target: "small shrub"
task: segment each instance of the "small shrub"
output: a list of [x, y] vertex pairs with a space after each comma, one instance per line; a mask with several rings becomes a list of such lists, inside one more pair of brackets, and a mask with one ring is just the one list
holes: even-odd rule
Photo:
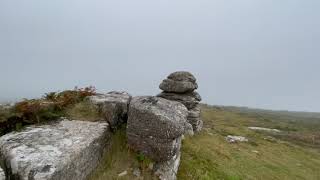
[[138, 153], [136, 157], [139, 162], [143, 162], [145, 159], [145, 155], [142, 153]]
[[80, 88], [76, 87], [72, 90], [68, 90], [60, 92], [51, 92], [47, 93], [40, 99], [25, 99], [22, 101], [15, 104], [13, 108], [8, 109], [4, 109], [0, 106], [0, 134], [4, 134], [14, 130], [20, 130], [24, 126], [30, 124], [35, 124], [52, 120], [55, 120], [62, 116], [65, 116], [66, 110], [71, 107], [75, 107], [74, 113], [75, 111], [82, 117], [92, 117], [96, 118], [97, 114], [93, 108], [88, 105], [82, 106], [85, 104], [74, 106], [77, 104], [84, 102], [85, 98], [96, 94], [96, 89], [92, 86], [88, 86], [90, 87]]
[[30, 121], [35, 123], [39, 123], [40, 122], [40, 118], [39, 118], [38, 114], [40, 111], [42, 107], [41, 106], [40, 100], [34, 100], [36, 99], [28, 100], [27, 99], [23, 101], [16, 104], [14, 107], [15, 112], [21, 117], [22, 117], [22, 119], [26, 121]]
[[51, 101], [55, 101], [57, 97], [57, 92], [48, 92], [50, 93], [44, 93], [46, 94], [42, 97], [46, 100]]
[[61, 110], [68, 107], [68, 106], [73, 105], [80, 102], [84, 101], [86, 97], [91, 96], [96, 94], [96, 90], [95, 87], [91, 86], [83, 88], [81, 88], [75, 87], [74, 90], [68, 90], [61, 92], [57, 94], [54, 101], [57, 105], [57, 107]]

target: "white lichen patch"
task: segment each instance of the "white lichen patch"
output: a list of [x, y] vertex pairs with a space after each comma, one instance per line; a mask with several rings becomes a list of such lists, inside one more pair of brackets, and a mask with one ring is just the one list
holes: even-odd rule
[[265, 131], [269, 132], [280, 133], [281, 131], [277, 129], [273, 129], [261, 127], [248, 127], [248, 129], [258, 131]]

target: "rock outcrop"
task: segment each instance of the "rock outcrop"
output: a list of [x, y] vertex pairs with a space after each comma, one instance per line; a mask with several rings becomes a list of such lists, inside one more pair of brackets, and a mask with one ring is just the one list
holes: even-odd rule
[[188, 112], [187, 108], [182, 103], [168, 100], [159, 97], [145, 96], [135, 97], [130, 102], [127, 126], [127, 137], [129, 146], [136, 151], [142, 153], [155, 161], [155, 165], [153, 168], [155, 175], [159, 177], [160, 180], [175, 180], [180, 162], [180, 152], [182, 136], [186, 131], [188, 126], [187, 120]]
[[[70, 121], [66, 119], [55, 121], [45, 125], [35, 125], [27, 127], [19, 132], [13, 132], [0, 137], [0, 165], [4, 171], [0, 167], [0, 180], [10, 179], [33, 180], [83, 180], [87, 178], [97, 166], [102, 157], [103, 153], [108, 149], [110, 138], [113, 131], [123, 124], [127, 122], [127, 141], [130, 148], [148, 157], [154, 161], [151, 168], [160, 180], [175, 180], [179, 167], [181, 155], [181, 142], [185, 134], [192, 134], [201, 130], [203, 124], [200, 118], [201, 109], [199, 104], [201, 100], [201, 96], [195, 91], [198, 87], [196, 79], [191, 73], [182, 71], [170, 74], [159, 86], [164, 91], [156, 97], [152, 96], [143, 96], [133, 97], [129, 94], [125, 92], [119, 92], [113, 91], [108, 93], [91, 96], [86, 99], [96, 106], [107, 122]], [[140, 169], [135, 169], [133, 174], [138, 178], [141, 174]], [[119, 177], [126, 176], [129, 171], [125, 171], [119, 175]]]
[[37, 180], [84, 180], [97, 166], [108, 144], [110, 136], [108, 125], [107, 123], [99, 122], [93, 122], [75, 121], [63, 120], [61, 121], [46, 125], [32, 126], [25, 128], [23, 131], [10, 133], [0, 137], [0, 161], [7, 174], [10, 179], [21, 179], [26, 180], [30, 179]]
[[200, 119], [201, 109], [199, 104], [201, 100], [202, 100], [200, 95], [195, 91], [198, 87], [198, 85], [196, 81], [196, 79], [191, 73], [183, 71], [179, 71], [171, 74], [160, 84], [160, 89], [164, 91], [156, 96], [161, 97], [169, 100], [176, 101], [180, 102], [186, 106], [189, 112], [188, 119], [188, 123], [192, 124], [193, 130], [194, 132], [198, 132], [201, 131], [203, 125], [203, 121]]
[[134, 97], [131, 102], [129, 108], [129, 116], [127, 124], [127, 137], [129, 146], [135, 150], [142, 153], [157, 162], [163, 162], [171, 160], [180, 150], [181, 142], [181, 136], [185, 131], [185, 127], [188, 110], [180, 103], [167, 100], [162, 98], [149, 96], [143, 96], [141, 97]]
[[132, 96], [126, 92], [121, 92], [113, 91], [105, 94], [101, 94], [89, 97], [89, 101], [96, 105], [101, 113], [102, 113], [104, 117], [109, 124], [111, 129], [114, 130], [118, 128], [119, 126], [127, 121], [128, 111], [128, 107], [131, 100]]

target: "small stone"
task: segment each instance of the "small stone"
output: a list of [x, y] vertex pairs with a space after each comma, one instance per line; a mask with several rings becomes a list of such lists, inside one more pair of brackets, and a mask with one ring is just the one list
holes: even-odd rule
[[276, 140], [275, 138], [271, 136], [266, 136], [268, 137], [264, 137], [263, 139], [270, 142], [277, 142], [277, 138]]
[[281, 131], [277, 129], [273, 129], [261, 127], [248, 127], [248, 129], [258, 131], [265, 131], [269, 132], [280, 133]]
[[125, 171], [121, 172], [123, 173], [118, 174], [118, 177], [122, 177], [127, 175], [128, 174], [127, 170]]
[[246, 137], [240, 136], [234, 136], [228, 135], [226, 138], [226, 140], [230, 143], [244, 142], [248, 142], [248, 139]]
[[153, 170], [154, 167], [154, 163], [150, 163], [148, 166], [149, 171], [150, 170]]
[[137, 177], [140, 177], [141, 176], [141, 172], [139, 168], [135, 168], [133, 171], [133, 175]]

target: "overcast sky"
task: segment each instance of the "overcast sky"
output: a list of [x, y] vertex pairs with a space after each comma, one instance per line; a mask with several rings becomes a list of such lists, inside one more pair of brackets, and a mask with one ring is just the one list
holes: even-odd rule
[[199, 91], [206, 103], [213, 104], [245, 106], [273, 109], [320, 111], [320, 0], [150, 0], [118, 0], [114, 1], [104, 0], [0, 0], [0, 100], [8, 100], [26, 97], [37, 97], [46, 92], [61, 90], [78, 86], [95, 85], [99, 91], [125, 90], [135, 95], [154, 95], [160, 92], [158, 85], [170, 72], [181, 70], [192, 71], [198, 79]]

